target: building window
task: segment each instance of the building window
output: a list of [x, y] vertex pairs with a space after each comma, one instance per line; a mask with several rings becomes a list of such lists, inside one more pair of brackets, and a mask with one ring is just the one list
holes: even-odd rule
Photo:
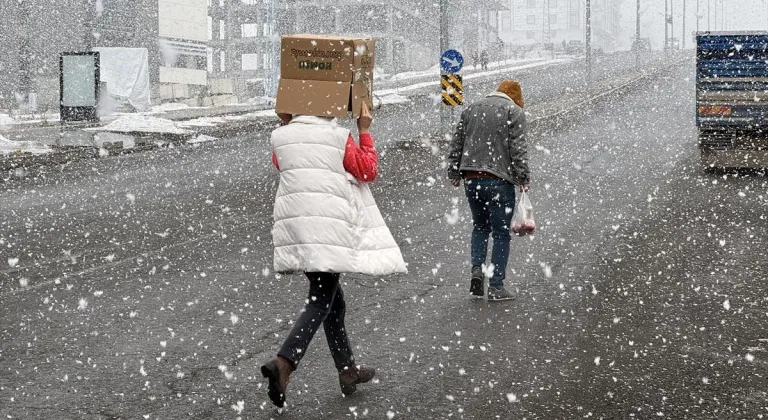
[[245, 53], [241, 55], [241, 64], [242, 68], [241, 69], [245, 71], [250, 70], [255, 70], [259, 69], [258, 54], [253, 54]]
[[558, 0], [549, 0], [549, 6], [550, 8], [554, 8], [557, 7]]
[[581, 18], [579, 14], [573, 13], [575, 14], [571, 14], [570, 25], [571, 29], [576, 29], [580, 28], [580, 26]]
[[259, 25], [254, 23], [245, 23], [241, 25], [241, 38], [247, 38], [258, 37], [259, 35], [258, 33]]
[[504, 31], [510, 31], [511, 29], [511, 13], [508, 11], [504, 12], [500, 13], [501, 26], [501, 30]]
[[526, 37], [528, 40], [532, 40], [536, 39], [537, 33], [536, 31], [527, 31], [526, 33]]
[[536, 7], [536, 0], [527, 0], [527, 6], [528, 8], [532, 8]]
[[527, 24], [532, 25], [534, 25], [536, 22], [536, 16], [534, 15], [528, 15], [527, 18]]
[[550, 24], [557, 24], [558, 22], [558, 15], [556, 14], [550, 14], [549, 18]]

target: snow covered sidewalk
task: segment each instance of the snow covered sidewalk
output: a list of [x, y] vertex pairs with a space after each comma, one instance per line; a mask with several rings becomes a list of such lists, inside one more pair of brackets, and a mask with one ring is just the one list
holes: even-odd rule
[[52, 149], [40, 143], [33, 141], [12, 141], [0, 135], [0, 156], [5, 156], [17, 154], [31, 154], [38, 155], [51, 153]]
[[[539, 60], [523, 64], [516, 62], [512, 65], [506, 67], [500, 66], [493, 70], [472, 72], [463, 76], [463, 80], [469, 80], [481, 78], [518, 71], [527, 70], [540, 67], [545, 67], [558, 64], [565, 64], [573, 61], [573, 58], [558, 58], [560, 59], [543, 60]], [[375, 95], [382, 97], [386, 97], [390, 95], [395, 95], [421, 89], [432, 87], [440, 87], [439, 72], [432, 74], [434, 80], [387, 89], [374, 91]]]

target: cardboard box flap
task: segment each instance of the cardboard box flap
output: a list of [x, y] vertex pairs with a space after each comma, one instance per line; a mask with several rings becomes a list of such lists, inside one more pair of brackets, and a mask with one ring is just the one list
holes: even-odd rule
[[354, 43], [355, 48], [354, 52], [355, 68], [364, 70], [366, 72], [370, 73], [369, 77], [371, 77], [374, 69], [374, 62], [375, 44], [373, 40], [355, 40]]
[[275, 109], [277, 113], [285, 113], [293, 115], [310, 115], [330, 117], [346, 117], [349, 111], [351, 90], [350, 83], [335, 81], [280, 79], [276, 105]]

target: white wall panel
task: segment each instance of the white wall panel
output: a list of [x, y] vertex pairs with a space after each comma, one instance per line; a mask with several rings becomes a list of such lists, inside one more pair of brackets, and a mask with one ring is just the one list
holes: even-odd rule
[[208, 41], [207, 6], [207, 0], [158, 0], [159, 4], [158, 14], [159, 24], [159, 36], [161, 37], [199, 41]]
[[200, 85], [207, 85], [207, 74], [206, 70], [201, 70], [181, 68], [171, 67], [159, 67], [159, 82], [162, 83], [183, 84]]

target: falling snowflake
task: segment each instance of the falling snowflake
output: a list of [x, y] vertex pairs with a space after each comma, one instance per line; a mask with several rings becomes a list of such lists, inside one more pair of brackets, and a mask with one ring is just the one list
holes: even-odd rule
[[78, 310], [82, 311], [86, 310], [88, 303], [86, 299], [85, 298], [81, 298], [78, 303]]
[[456, 207], [449, 212], [451, 213], [445, 213], [444, 218], [445, 216], [446, 222], [450, 225], [454, 225], [458, 223], [459, 219], [459, 211]]
[[7, 263], [8, 261], [8, 265], [12, 268], [16, 267], [19, 261], [19, 258], [8, 258]]
[[550, 265], [543, 262], [541, 262], [540, 265], [546, 278], [551, 278], [552, 276], [552, 270]]
[[239, 400], [236, 404], [232, 404], [231, 407], [233, 410], [237, 412], [237, 414], [241, 414], [244, 409], [244, 402], [243, 400]]
[[729, 299], [726, 299], [723, 303], [722, 305], [725, 310], [730, 310], [731, 306]]
[[490, 278], [493, 277], [495, 266], [493, 263], [491, 263], [487, 265], [483, 264], [481, 268], [483, 273], [486, 278]]
[[512, 393], [508, 393], [506, 394], [508, 402], [513, 403], [518, 401], [516, 394]]

